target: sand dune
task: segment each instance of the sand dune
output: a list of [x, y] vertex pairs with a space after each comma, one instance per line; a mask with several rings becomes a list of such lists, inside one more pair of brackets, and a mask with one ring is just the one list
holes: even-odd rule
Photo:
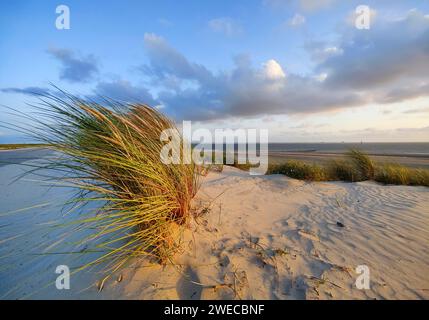
[[[107, 281], [99, 293], [97, 286], [102, 276], [97, 270], [85, 271], [72, 276], [70, 290], [58, 290], [51, 284], [55, 279], [55, 265], [69, 263], [72, 269], [89, 257], [54, 255], [35, 256], [46, 237], [52, 239], [55, 235], [47, 234], [43, 222], [62, 218], [58, 214], [58, 207], [50, 203], [40, 215], [40, 209], [18, 216], [1, 216], [0, 241], [13, 237], [24, 227], [27, 232], [13, 241], [4, 241], [0, 248], [2, 270], [0, 274], [0, 297], [9, 299], [22, 298], [139, 299], [386, 299], [429, 299], [429, 291], [429, 189], [424, 187], [384, 186], [369, 182], [357, 183], [309, 183], [278, 175], [253, 177], [235, 168], [225, 167], [223, 172], [212, 172], [202, 179], [202, 186], [194, 202], [198, 216], [183, 234], [183, 248], [176, 258], [177, 265], [160, 266], [146, 259], [140, 259]], [[2, 213], [11, 210], [18, 205], [28, 205], [54, 199], [60, 203], [69, 195], [67, 190], [50, 189], [27, 180], [8, 186], [8, 182], [20, 171], [19, 166], [9, 165], [0, 168]], [[360, 290], [355, 287], [356, 274], [355, 270], [358, 265], [367, 265], [370, 270], [370, 290]]]

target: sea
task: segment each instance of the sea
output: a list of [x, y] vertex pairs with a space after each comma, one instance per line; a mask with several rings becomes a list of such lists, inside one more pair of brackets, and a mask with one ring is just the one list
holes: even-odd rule
[[[370, 155], [397, 156], [407, 156], [429, 158], [429, 142], [375, 142], [367, 143], [363, 142], [359, 143], [343, 142], [345, 143], [269, 143], [268, 148], [269, 154], [281, 155], [283, 153], [310, 153], [333, 154], [343, 154], [352, 149], [357, 149]], [[213, 144], [212, 146], [212, 150], [221, 150]], [[238, 149], [238, 144], [235, 142], [234, 146], [236, 153]], [[257, 146], [258, 153], [260, 148], [258, 144]], [[192, 143], [193, 147], [198, 143]], [[226, 145], [224, 143], [224, 150], [226, 149]], [[209, 147], [209, 145], [204, 146]]]

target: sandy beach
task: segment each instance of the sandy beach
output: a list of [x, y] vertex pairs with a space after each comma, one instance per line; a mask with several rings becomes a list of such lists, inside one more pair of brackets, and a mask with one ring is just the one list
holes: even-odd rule
[[[194, 218], [190, 221], [182, 236], [182, 250], [175, 257], [175, 265], [162, 266], [144, 257], [137, 260], [102, 283], [103, 275], [98, 267], [71, 275], [71, 290], [57, 290], [54, 285], [57, 265], [69, 265], [71, 272], [96, 255], [70, 254], [50, 251], [46, 243], [55, 243], [64, 234], [51, 226], [60, 221], [73, 221], [74, 217], [61, 210], [61, 204], [72, 195], [72, 190], [65, 188], [52, 188], [35, 176], [29, 176], [10, 184], [24, 169], [21, 165], [2, 165], [0, 169], [1, 208], [0, 239], [1, 268], [0, 273], [0, 297], [4, 299], [260, 299], [429, 299], [429, 293], [429, 191], [428, 187], [386, 186], [370, 182], [349, 183], [337, 182], [305, 182], [278, 175], [252, 177], [246, 172], [226, 166], [222, 172], [211, 172], [202, 179], [202, 186], [193, 202]], [[370, 290], [359, 289], [354, 285], [358, 275], [355, 270], [358, 265], [367, 265], [370, 271]], [[11, 213], [19, 208], [38, 206], [29, 210]]]

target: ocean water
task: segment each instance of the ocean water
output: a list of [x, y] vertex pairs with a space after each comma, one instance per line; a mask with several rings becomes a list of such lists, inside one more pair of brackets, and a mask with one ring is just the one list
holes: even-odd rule
[[[390, 143], [269, 143], [268, 149], [270, 153], [278, 154], [292, 152], [307, 153], [324, 153], [341, 154], [346, 152], [351, 149], [358, 149], [371, 155], [402, 156], [406, 155], [411, 156], [429, 158], [429, 142], [398, 143], [394, 142]], [[217, 150], [216, 146], [213, 143], [212, 150]], [[237, 142], [234, 146], [237, 152], [238, 147]], [[259, 146], [256, 147], [259, 151]]]
[[369, 154], [386, 155], [398, 155], [429, 156], [429, 142], [424, 142], [420, 143], [269, 143], [269, 152], [305, 152], [328, 153], [343, 153], [348, 151], [349, 149], [354, 148], [359, 149]]

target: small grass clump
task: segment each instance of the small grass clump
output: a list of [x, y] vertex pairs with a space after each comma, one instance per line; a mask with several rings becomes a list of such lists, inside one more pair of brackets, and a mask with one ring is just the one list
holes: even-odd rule
[[429, 170], [419, 169], [413, 169], [409, 168], [410, 175], [409, 182], [410, 185], [420, 186], [424, 186], [429, 187]]
[[234, 164], [232, 164], [230, 165], [241, 170], [245, 171], [249, 171], [250, 169], [251, 168], [255, 166], [251, 164], [247, 162], [248, 163], [245, 163], [241, 164], [236, 161], [235, 160]]
[[177, 227], [184, 224], [189, 216], [190, 203], [198, 188], [198, 174], [194, 165], [178, 164], [165, 165], [161, 160], [161, 150], [165, 143], [160, 140], [161, 132], [166, 129], [177, 130], [173, 122], [158, 111], [146, 105], [121, 103], [107, 99], [102, 105], [77, 98], [62, 91], [59, 96], [43, 96], [41, 104], [36, 106], [41, 120], [37, 120], [37, 129], [31, 128], [29, 134], [58, 151], [60, 155], [39, 169], [48, 169], [62, 173], [63, 178], [55, 177], [54, 179], [61, 179], [64, 184], [78, 189], [80, 195], [71, 201], [80, 206], [94, 201], [100, 204], [95, 215], [87, 216], [77, 221], [83, 228], [96, 230], [94, 234], [82, 240], [80, 244], [96, 243], [96, 250], [104, 252], [103, 256], [81, 268], [107, 261], [109, 266], [116, 270], [132, 257], [144, 255], [153, 256], [163, 262], [169, 261], [177, 246]]
[[307, 164], [300, 161], [290, 160], [285, 163], [281, 164], [273, 165], [269, 166], [268, 174], [283, 174], [296, 179], [315, 181], [324, 181], [329, 180], [328, 174], [325, 168], [321, 166], [314, 164]]
[[370, 180], [374, 178], [375, 172], [375, 167], [373, 162], [368, 155], [356, 149], [351, 149], [346, 155], [349, 160], [352, 164], [359, 176], [358, 179], [363, 181], [364, 180]]
[[405, 185], [409, 184], [410, 177], [410, 173], [408, 168], [395, 164], [385, 164], [377, 168], [377, 173], [375, 177], [376, 181], [387, 184], [394, 184]]
[[374, 180], [385, 184], [408, 185], [412, 185], [429, 186], [429, 171], [427, 170], [411, 168], [405, 167], [398, 164], [385, 164], [377, 168], [376, 174]]
[[359, 181], [359, 174], [356, 170], [356, 169], [350, 161], [344, 160], [334, 160], [330, 162], [329, 162], [327, 166], [327, 169], [330, 180], [336, 180], [352, 182]]

